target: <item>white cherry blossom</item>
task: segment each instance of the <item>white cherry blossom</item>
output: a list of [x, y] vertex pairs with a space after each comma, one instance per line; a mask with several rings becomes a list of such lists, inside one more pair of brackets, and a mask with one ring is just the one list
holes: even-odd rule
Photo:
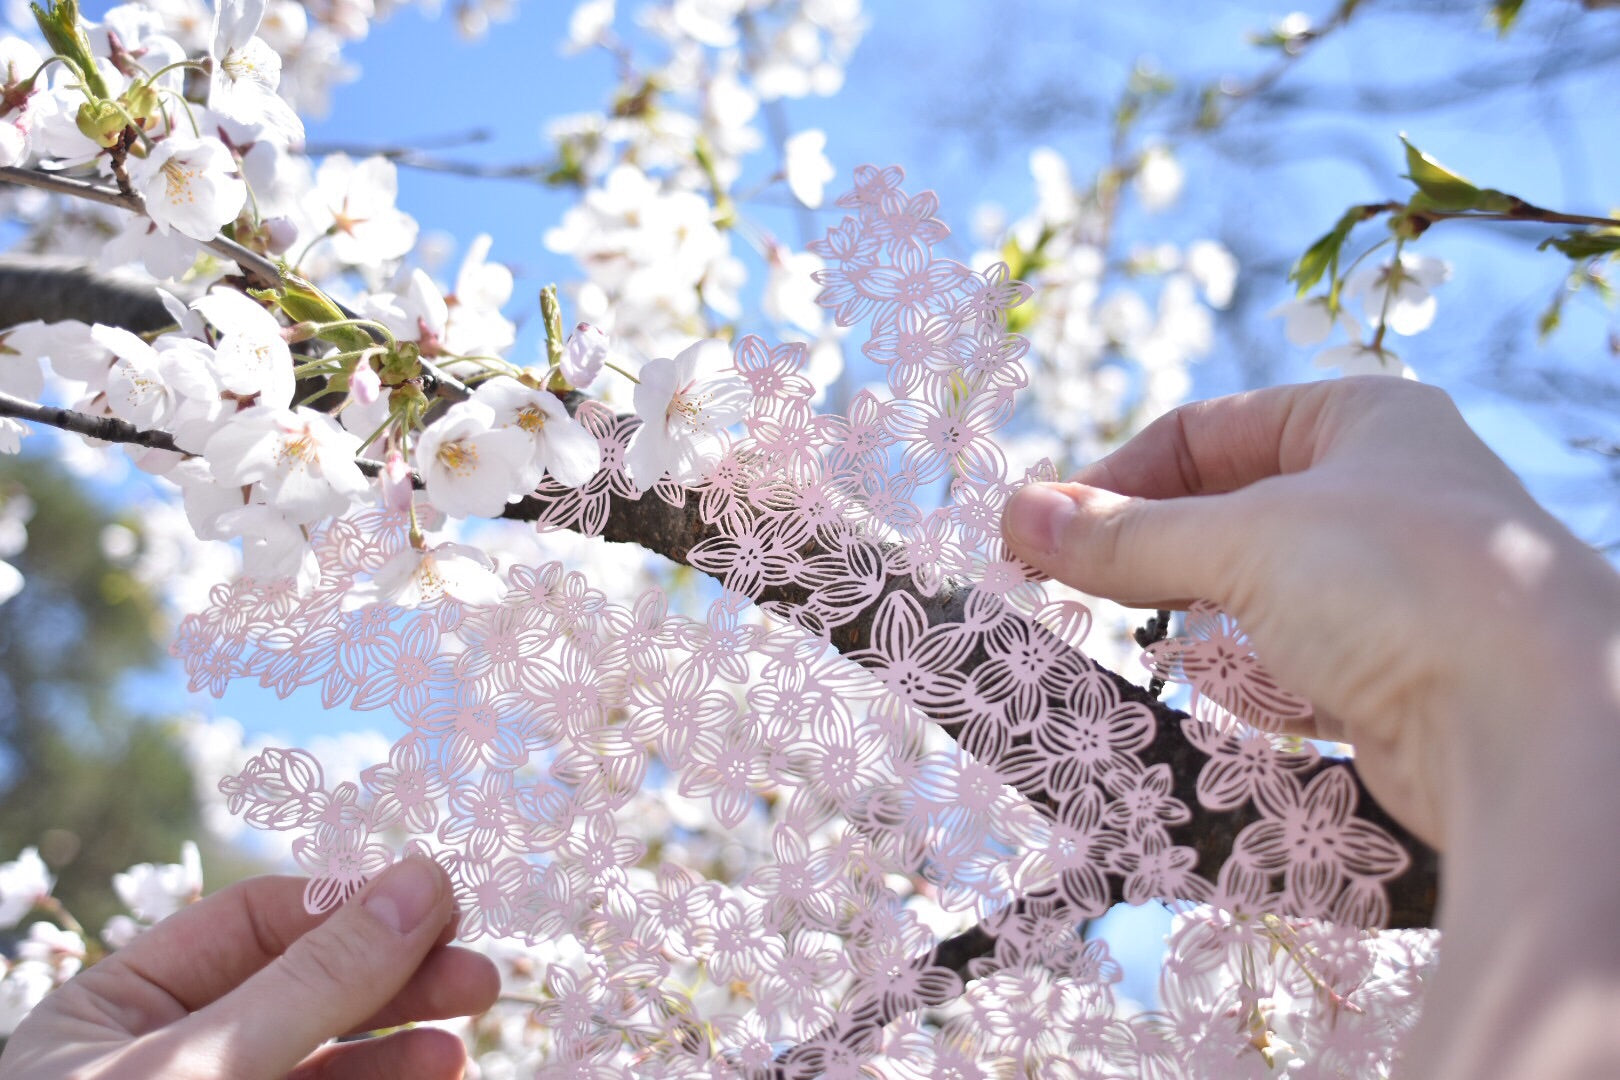
[[256, 36], [266, 5], [265, 0], [217, 0], [212, 47], [213, 68], [208, 103], [212, 109], [241, 124], [263, 126], [284, 142], [301, 141], [304, 134], [303, 125], [293, 108], [277, 94], [281, 73], [281, 58], [264, 40]]
[[444, 543], [425, 550], [409, 547], [391, 557], [370, 579], [354, 585], [344, 597], [343, 609], [350, 611], [380, 603], [409, 608], [434, 605], [447, 596], [467, 604], [488, 605], [499, 603], [506, 592], [506, 586], [494, 569], [487, 555], [475, 548], [455, 543]]
[[192, 304], [192, 308], [205, 317], [220, 333], [215, 356], [220, 381], [224, 388], [241, 397], [256, 397], [256, 404], [285, 408], [291, 404], [295, 386], [292, 355], [275, 317], [261, 305], [234, 289], [217, 288]]
[[36, 848], [28, 847], [14, 860], [0, 865], [0, 929], [13, 927], [42, 899], [49, 895], [54, 885], [54, 878], [47, 869]]
[[567, 41], [564, 46], [565, 52], [573, 53], [582, 51], [600, 43], [611, 27], [615, 14], [615, 0], [582, 0], [575, 8], [569, 20]]
[[345, 154], [331, 154], [323, 161], [315, 175], [315, 187], [306, 200], [306, 211], [318, 231], [326, 231], [330, 237], [330, 252], [343, 263], [364, 266], [391, 261], [405, 255], [416, 241], [417, 223], [394, 205], [397, 194], [397, 171], [391, 162], [379, 156], [356, 162]]
[[1185, 183], [1185, 171], [1167, 147], [1155, 145], [1144, 151], [1140, 159], [1133, 181], [1133, 186], [1144, 207], [1150, 212], [1156, 212], [1167, 208], [1174, 203], [1179, 196]]
[[442, 293], [425, 270], [416, 267], [407, 276], [399, 292], [377, 292], [367, 296], [364, 314], [384, 325], [398, 340], [420, 342], [429, 355], [437, 355], [443, 342], [449, 317], [449, 308]]
[[176, 134], [156, 144], [146, 158], [131, 160], [129, 171], [132, 184], [144, 199], [147, 212], [160, 231], [167, 234], [171, 229], [195, 240], [210, 240], [240, 213], [246, 200], [246, 186], [236, 171], [236, 163], [229, 150], [218, 139], [190, 137]]
[[563, 403], [552, 392], [532, 388], [510, 378], [498, 377], [481, 384], [472, 399], [489, 406], [499, 427], [520, 430], [532, 436], [532, 452], [528, 476], [524, 486], [531, 489], [538, 484], [543, 474], [548, 472], [560, 483], [568, 487], [580, 487], [595, 475], [601, 464], [600, 447], [595, 437], [569, 415]]
[[1406, 336], [1420, 333], [1433, 323], [1438, 304], [1431, 291], [1450, 277], [1450, 265], [1434, 257], [1403, 253], [1398, 261], [1365, 266], [1352, 273], [1346, 280], [1342, 292], [1346, 301], [1359, 300], [1368, 319], [1375, 327], [1383, 323], [1393, 332]]
[[233, 485], [259, 483], [269, 504], [298, 522], [314, 522], [347, 510], [354, 500], [366, 498], [371, 487], [354, 460], [359, 448], [359, 439], [341, 428], [327, 415], [302, 407], [291, 410], [257, 406], [238, 413], [209, 439], [203, 451], [218, 482]]
[[227, 536], [239, 537], [242, 545], [243, 575], [267, 583], [291, 578], [299, 594], [307, 594], [319, 579], [319, 564], [300, 522], [276, 508], [259, 502], [228, 511], [217, 518], [218, 529]]
[[0, 1037], [8, 1037], [14, 1032], [17, 1024], [57, 985], [50, 966], [34, 961], [23, 961], [11, 966], [0, 981]]
[[149, 344], [125, 329], [97, 324], [90, 332], [96, 342], [116, 357], [105, 380], [105, 407], [114, 416], [144, 428], [163, 428], [175, 422], [188, 398], [206, 411], [218, 403], [218, 385], [211, 369], [213, 352], [205, 343], [168, 334]]
[[453, 292], [446, 300], [448, 307], [443, 339], [446, 350], [457, 355], [486, 355], [503, 353], [514, 343], [515, 325], [501, 314], [501, 309], [511, 298], [514, 282], [511, 270], [500, 263], [487, 260], [493, 240], [488, 234], [480, 234], [469, 246], [459, 267]]
[[7, 36], [0, 39], [0, 86], [15, 105], [0, 115], [0, 166], [8, 167], [25, 164], [32, 147], [31, 131], [34, 121], [34, 114], [30, 106], [32, 95], [22, 99], [20, 85], [34, 74], [42, 59], [37, 50], [29, 43], [20, 38]]
[[495, 412], [483, 401], [471, 400], [454, 404], [443, 417], [420, 435], [415, 448], [417, 467], [424, 480], [426, 497], [433, 506], [454, 517], [498, 517], [507, 502], [520, 497], [533, 487], [528, 482], [534, 450], [534, 438], [519, 428], [498, 427]]
[[1267, 312], [1270, 317], [1283, 319], [1285, 336], [1289, 342], [1297, 346], [1309, 346], [1319, 344], [1329, 337], [1335, 326], [1342, 327], [1352, 339], [1359, 338], [1362, 330], [1357, 320], [1341, 307], [1335, 312], [1330, 309], [1328, 297], [1324, 295], [1294, 299], [1285, 302]]
[[98, 261], [103, 267], [112, 268], [138, 262], [154, 277], [162, 279], [179, 279], [189, 272], [196, 262], [200, 249], [197, 241], [177, 230], [162, 232], [150, 218], [130, 215], [122, 224], [119, 233], [100, 250]]
[[148, 923], [160, 921], [201, 895], [203, 884], [199, 851], [195, 842], [187, 840], [181, 845], [181, 863], [173, 864], [140, 863], [112, 876], [113, 886], [122, 903], [137, 918]]
[[822, 204], [826, 184], [835, 177], [836, 171], [825, 154], [826, 136], [822, 130], [810, 129], [794, 135], [787, 139], [784, 146], [785, 156], [784, 170], [788, 184], [795, 197], [807, 207], [816, 208]]
[[722, 453], [721, 430], [743, 419], [750, 399], [746, 384], [736, 376], [729, 350], [722, 341], [707, 339], [694, 343], [674, 357], [650, 360], [640, 371], [634, 394], [635, 412], [643, 422], [631, 438], [624, 455], [625, 472], [638, 487], [650, 488], [666, 475], [679, 483], [695, 483]]
[[1369, 375], [1380, 374], [1415, 379], [1416, 373], [1394, 353], [1381, 345], [1375, 347], [1371, 342], [1354, 341], [1324, 350], [1313, 361], [1317, 368], [1337, 368], [1345, 375]]
[[582, 321], [568, 339], [561, 363], [562, 374], [569, 384], [579, 389], [587, 388], [596, 380], [609, 356], [610, 344], [608, 336], [598, 328]]

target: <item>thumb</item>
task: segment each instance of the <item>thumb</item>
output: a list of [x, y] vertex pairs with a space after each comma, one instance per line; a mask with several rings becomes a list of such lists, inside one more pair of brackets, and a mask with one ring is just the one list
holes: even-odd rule
[[284, 953], [232, 991], [169, 1029], [186, 1045], [218, 1062], [217, 1076], [281, 1078], [321, 1043], [356, 1027], [394, 998], [424, 960], [453, 914], [452, 891], [444, 871], [431, 859], [409, 856], [385, 870], [328, 919], [295, 941]]
[[1078, 483], [1032, 484], [1012, 494], [1002, 517], [1003, 534], [1012, 552], [1049, 576], [1091, 594], [1132, 606], [1185, 607], [1193, 598], [1220, 600], [1235, 556], [1230, 496], [1199, 496], [1153, 500], [1128, 497]]

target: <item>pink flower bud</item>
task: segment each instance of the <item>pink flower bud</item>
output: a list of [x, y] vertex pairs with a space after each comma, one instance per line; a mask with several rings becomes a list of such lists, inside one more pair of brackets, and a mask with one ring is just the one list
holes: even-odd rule
[[356, 404], [367, 407], [377, 401], [381, 390], [380, 376], [368, 363], [363, 361], [357, 364], [349, 379], [349, 392]]
[[291, 219], [284, 217], [272, 217], [265, 222], [267, 247], [270, 254], [283, 254], [297, 241], [298, 229]]
[[402, 513], [408, 511], [411, 505], [413, 496], [412, 472], [399, 450], [390, 450], [386, 458], [384, 469], [380, 477], [384, 503], [389, 510]]
[[604, 331], [589, 324], [580, 323], [567, 341], [561, 365], [563, 376], [574, 388], [585, 388], [597, 378], [608, 356], [609, 340]]

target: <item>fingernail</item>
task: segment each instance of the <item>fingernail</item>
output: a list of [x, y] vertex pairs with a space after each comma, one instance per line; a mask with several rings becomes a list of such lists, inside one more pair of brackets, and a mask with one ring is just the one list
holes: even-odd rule
[[1069, 496], [1051, 487], [1043, 485], [1030, 485], [1019, 490], [1010, 498], [1003, 515], [1003, 526], [1009, 540], [1031, 552], [1053, 556], [1059, 552], [1059, 541], [1068, 523], [1076, 513], [1076, 505]]
[[403, 934], [414, 930], [434, 907], [439, 893], [441, 872], [431, 860], [419, 857], [408, 857], [391, 867], [376, 879], [363, 902], [365, 909], [396, 932]]

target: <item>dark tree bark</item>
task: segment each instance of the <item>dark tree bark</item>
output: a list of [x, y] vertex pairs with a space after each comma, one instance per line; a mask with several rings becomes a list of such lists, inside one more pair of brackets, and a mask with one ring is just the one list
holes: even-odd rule
[[[151, 329], [170, 321], [155, 297], [141, 304], [136, 287], [57, 260], [13, 256], [0, 262], [0, 325], [29, 318], [70, 318], [121, 324], [133, 329]], [[1207, 756], [1182, 734], [1185, 715], [1114, 672], [1108, 675], [1124, 700], [1140, 702], [1154, 714], [1155, 738], [1139, 755], [1145, 765], [1168, 764], [1174, 779], [1173, 795], [1194, 811], [1191, 821], [1169, 829], [1173, 842], [1196, 850], [1199, 873], [1212, 880], [1229, 856], [1239, 832], [1260, 817], [1250, 805], [1232, 812], [1200, 808], [1194, 785]], [[702, 519], [696, 492], [676, 507], [651, 494], [637, 500], [614, 495], [602, 536], [609, 541], [632, 543], [686, 565], [693, 547], [721, 531]], [[1439, 860], [1437, 853], [1408, 832], [1378, 806], [1357, 776], [1359, 816], [1391, 834], [1411, 859], [1406, 873], [1387, 884], [1391, 927], [1433, 926], [1438, 894]], [[922, 606], [932, 626], [962, 621], [971, 584], [949, 581], [932, 598], [914, 592], [909, 576], [890, 575], [880, 594], [857, 617], [829, 631], [831, 643], [845, 654], [857, 657], [871, 646], [874, 619], [883, 598], [893, 591], [909, 591]], [[125, 423], [27, 403], [0, 395], [0, 415], [16, 416], [107, 440], [174, 449], [172, 438], [165, 432], [143, 431]], [[994, 948], [994, 935], [977, 928], [939, 946], [937, 961], [963, 973], [969, 960]], [[808, 595], [802, 589], [773, 587], [755, 598], [757, 602], [802, 603]], [[539, 517], [544, 506], [533, 498], [510, 504], [504, 516], [525, 521]], [[982, 651], [964, 658], [959, 668], [966, 674], [987, 659]], [[1111, 875], [1112, 901], [1123, 900], [1121, 879]], [[1029, 620], [1031, 634], [1049, 638], [1047, 630]], [[1314, 770], [1336, 767], [1343, 763], [1324, 759]], [[954, 735], [960, 725], [942, 720], [945, 730]], [[801, 554], [815, 554], [810, 545]]]

